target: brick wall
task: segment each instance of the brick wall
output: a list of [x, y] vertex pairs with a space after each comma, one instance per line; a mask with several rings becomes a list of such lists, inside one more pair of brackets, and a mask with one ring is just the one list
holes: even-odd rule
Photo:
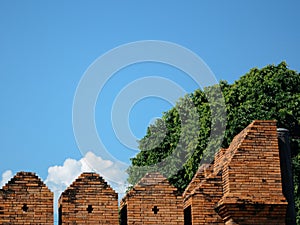
[[238, 135], [234, 139], [221, 160], [222, 168], [223, 191], [223, 195], [217, 205], [216, 209], [224, 220], [226, 224], [285, 224], [284, 220], [287, 203], [282, 193], [281, 175], [278, 143], [276, 125], [276, 121], [254, 121]]
[[279, 152], [276, 127], [276, 121], [254, 121], [235, 137], [228, 149], [220, 149], [215, 155], [214, 163], [207, 165], [202, 165], [199, 169], [183, 194], [184, 200], [184, 208], [187, 212], [185, 216], [190, 222], [185, 225], [196, 224], [224, 224], [229, 225], [240, 224], [254, 224], [258, 225], [263, 224], [284, 224], [287, 203], [282, 193], [282, 188], [280, 167]]
[[214, 174], [212, 169], [214, 169], [213, 164], [209, 165], [201, 165], [191, 182], [183, 194], [184, 198], [185, 220], [186, 221], [190, 220], [190, 223], [185, 223], [186, 225], [197, 224], [218, 224], [223, 225], [224, 223], [222, 219], [216, 212], [214, 209], [215, 206], [222, 196], [222, 177], [220, 173]]
[[183, 225], [183, 215], [182, 196], [178, 192], [176, 188], [169, 184], [168, 180], [159, 173], [148, 173], [142, 178], [138, 184], [133, 187], [122, 200], [121, 203], [122, 224], [134, 225], [158, 225], [156, 224], [165, 225]]
[[16, 224], [14, 225], [23, 224], [40, 224], [53, 225], [53, 194], [45, 185], [39, 178], [36, 174], [28, 172], [18, 172], [0, 191], [0, 224]]
[[95, 173], [83, 173], [62, 193], [59, 199], [59, 224], [100, 224], [115, 225], [119, 224], [118, 213], [118, 196], [116, 192], [106, 183], [102, 177]]
[[[158, 224], [173, 225], [199, 225], [203, 224], [230, 225], [249, 225], [274, 224], [278, 225], [285, 224], [287, 202], [282, 193], [282, 183], [279, 150], [276, 127], [276, 121], [254, 121], [235, 137], [228, 149], [220, 149], [215, 155], [214, 162], [201, 166], [182, 195], [159, 173], [149, 173], [127, 193], [120, 203], [120, 209], [121, 225], [154, 225]], [[95, 173], [82, 173], [61, 195], [59, 201], [59, 224], [110, 224], [115, 225], [119, 224], [118, 199], [117, 193], [107, 184], [101, 176]], [[53, 194], [34, 173], [24, 172], [18, 172], [0, 191], [0, 224], [53, 224]]]

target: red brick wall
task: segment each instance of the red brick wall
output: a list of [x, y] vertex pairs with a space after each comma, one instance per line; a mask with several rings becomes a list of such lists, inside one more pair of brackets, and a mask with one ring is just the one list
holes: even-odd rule
[[222, 196], [222, 179], [221, 174], [213, 174], [213, 164], [209, 165], [202, 165], [197, 172], [189, 185], [183, 194], [184, 198], [184, 208], [191, 207], [191, 218], [192, 224], [218, 224], [223, 225], [224, 223], [221, 218], [214, 209], [215, 206]]
[[95, 173], [82, 173], [62, 194], [59, 200], [59, 204], [60, 224], [100, 224], [115, 225], [119, 224], [118, 213], [118, 196], [116, 192], [106, 183], [102, 177]]
[[38, 177], [34, 173], [26, 172], [18, 172], [0, 191], [0, 224], [40, 224], [53, 225], [53, 194]]
[[276, 125], [276, 121], [254, 121], [238, 135], [234, 139], [224, 156], [222, 162], [223, 196], [218, 204], [217, 209], [224, 220], [230, 223], [234, 222], [238, 224], [284, 224], [285, 213], [287, 204], [282, 192], [279, 152]]
[[[121, 211], [122, 225], [177, 225], [182, 224], [191, 225], [186, 222], [190, 219], [193, 225], [198, 224], [237, 225], [285, 224], [286, 209], [287, 203], [282, 193], [282, 186], [278, 143], [276, 127], [276, 121], [254, 121], [239, 134], [234, 139], [228, 149], [221, 149], [216, 153], [214, 162], [201, 166], [188, 186], [182, 196], [160, 173], [147, 173], [133, 189], [128, 192], [121, 202]], [[95, 173], [82, 173], [61, 195], [59, 201], [59, 224], [110, 224], [115, 225], [119, 224], [118, 203], [117, 193], [106, 183], [102, 177]], [[53, 224], [53, 194], [34, 173], [20, 172], [0, 190], [0, 224]], [[184, 217], [187, 219], [184, 224]]]
[[[127, 212], [127, 221], [122, 221], [122, 225], [123, 224], [133, 225], [131, 224], [140, 225], [183, 225], [183, 215], [182, 196], [178, 192], [176, 188], [169, 184], [169, 183], [165, 177], [158, 173], [148, 173], [141, 180], [133, 189], [129, 191], [123, 199], [121, 203], [121, 212], [126, 208]], [[154, 210], [158, 209], [159, 211]]]
[[184, 193], [184, 208], [191, 206], [191, 210], [192, 224], [222, 224], [231, 225], [254, 224], [258, 225], [265, 224], [284, 224], [287, 203], [282, 193], [281, 175], [280, 170], [279, 152], [276, 127], [276, 121], [255, 121], [234, 138], [228, 149], [221, 149], [216, 153], [214, 162], [210, 166], [204, 165], [199, 169]]

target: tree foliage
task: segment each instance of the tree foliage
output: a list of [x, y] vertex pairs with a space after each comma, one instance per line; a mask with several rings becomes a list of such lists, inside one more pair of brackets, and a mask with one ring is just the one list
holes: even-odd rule
[[[129, 182], [134, 185], [148, 170], [159, 170], [163, 173], [172, 174], [172, 176], [168, 176], [170, 182], [180, 190], [183, 191], [194, 175], [202, 158], [214, 151], [216, 146], [228, 147], [234, 136], [254, 120], [276, 119], [278, 127], [286, 128], [290, 131], [293, 162], [293, 167], [297, 217], [297, 224], [300, 224], [300, 150], [300, 125], [300, 74], [295, 71], [288, 69], [287, 64], [283, 62], [278, 65], [269, 65], [261, 69], [256, 68], [252, 69], [233, 84], [229, 84], [225, 81], [221, 81], [218, 87], [217, 86], [207, 87], [202, 90], [197, 90], [181, 99], [179, 99], [175, 107], [164, 113], [161, 119], [157, 120], [154, 124], [149, 126], [145, 137], [140, 140], [139, 145], [140, 151], [135, 157], [131, 159], [132, 163], [128, 170], [129, 174]], [[210, 142], [209, 138], [213, 132], [212, 127], [217, 128], [219, 124], [221, 128], [226, 122], [227, 124], [223, 140], [216, 138]], [[223, 119], [225, 114], [222, 110], [218, 110], [219, 98], [212, 96], [217, 95], [219, 88], [221, 88], [225, 101], [227, 116], [227, 121]], [[170, 155], [174, 155], [174, 151], [177, 157], [171, 157], [174, 161], [165, 161]], [[179, 164], [178, 159], [184, 159], [184, 164], [178, 168]], [[198, 123], [194, 123], [196, 117]], [[208, 94], [210, 97], [208, 101]]]

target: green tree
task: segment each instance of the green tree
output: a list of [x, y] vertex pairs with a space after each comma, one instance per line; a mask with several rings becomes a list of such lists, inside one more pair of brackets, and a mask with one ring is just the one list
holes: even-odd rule
[[[269, 65], [261, 69], [256, 68], [252, 69], [233, 84], [229, 84], [225, 81], [220, 82], [219, 87], [215, 86], [207, 87], [202, 90], [197, 90], [181, 99], [177, 102], [176, 106], [163, 114], [162, 118], [158, 120], [148, 128], [145, 137], [140, 140], [139, 145], [140, 151], [135, 157], [131, 159], [132, 163], [128, 170], [129, 174], [129, 182], [134, 185], [148, 170], [159, 170], [163, 173], [174, 174], [168, 177], [170, 182], [177, 187], [180, 191], [184, 190], [197, 170], [201, 160], [216, 150], [214, 148], [222, 143], [222, 147], [228, 147], [234, 137], [250, 123], [254, 120], [275, 119], [278, 127], [286, 128], [290, 131], [293, 162], [293, 167], [297, 217], [297, 224], [300, 224], [300, 150], [300, 139], [299, 135], [300, 131], [300, 74], [295, 71], [288, 69], [287, 64], [283, 62], [278, 65]], [[213, 143], [209, 141], [209, 137], [213, 132], [212, 127], [221, 127], [227, 122], [226, 129], [223, 140], [216, 138]], [[221, 104], [218, 96], [218, 89], [221, 88], [225, 101], [227, 116], [227, 121], [222, 119], [224, 112], [217, 106]], [[179, 148], [178, 157], [172, 161], [163, 161], [169, 156], [175, 153]], [[176, 159], [183, 159], [183, 157], [185, 161], [184, 165], [178, 170]], [[195, 128], [195, 117], [198, 121]], [[190, 135], [194, 138], [184, 138]], [[188, 115], [193, 115], [187, 120]], [[188, 124], [183, 127], [183, 123]], [[194, 107], [191, 107], [191, 101]], [[159, 164], [159, 167], [153, 166]], [[192, 110], [196, 108], [196, 112]]]

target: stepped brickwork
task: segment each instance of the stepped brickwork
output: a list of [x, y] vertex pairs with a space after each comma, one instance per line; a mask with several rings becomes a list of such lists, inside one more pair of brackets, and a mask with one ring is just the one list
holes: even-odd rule
[[155, 225], [159, 224], [164, 225], [179, 225], [184, 223], [183, 212], [182, 197], [175, 187], [170, 184], [166, 178], [159, 173], [148, 173], [142, 178], [138, 184], [133, 187], [121, 201], [121, 224], [136, 225]]
[[29, 224], [36, 225], [38, 224], [53, 225], [53, 194], [45, 185], [36, 174], [29, 172], [18, 172], [0, 191], [0, 224], [6, 225], [11, 224], [17, 225], [22, 224]]
[[195, 224], [224, 224], [222, 218], [218, 215], [214, 209], [215, 206], [222, 196], [222, 173], [213, 174], [213, 164], [205, 164], [200, 167], [189, 185], [186, 189], [183, 195], [184, 197], [184, 207], [185, 223], [186, 225]]
[[224, 224], [228, 225], [233, 224], [254, 224], [258, 225], [263, 224], [285, 224], [285, 218], [287, 202], [282, 193], [281, 175], [278, 143], [276, 127], [276, 121], [255, 121], [235, 137], [228, 149], [221, 149], [215, 156], [214, 162], [210, 165], [203, 165], [198, 171], [184, 193], [184, 207], [187, 211], [186, 218], [190, 218], [191, 224]]
[[59, 224], [98, 224], [117, 225], [119, 224], [118, 213], [118, 196], [116, 192], [107, 184], [101, 176], [95, 173], [82, 173], [61, 195], [59, 201]]

